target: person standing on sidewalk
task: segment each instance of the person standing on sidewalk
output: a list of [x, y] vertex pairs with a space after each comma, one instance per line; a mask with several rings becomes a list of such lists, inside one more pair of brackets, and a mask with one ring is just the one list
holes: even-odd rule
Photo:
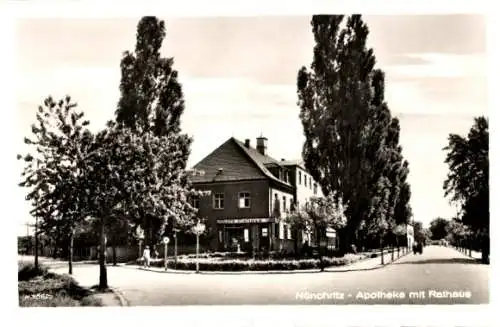
[[146, 246], [143, 252], [144, 266], [144, 267], [148, 267], [150, 266], [150, 262], [151, 258], [149, 246]]

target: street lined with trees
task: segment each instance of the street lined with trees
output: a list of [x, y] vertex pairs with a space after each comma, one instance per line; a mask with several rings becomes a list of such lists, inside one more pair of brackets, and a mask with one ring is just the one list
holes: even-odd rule
[[[297, 92], [300, 118], [305, 136], [302, 152], [306, 168], [319, 183], [325, 197], [312, 197], [308, 203], [296, 207], [285, 219], [297, 233], [307, 230], [314, 234], [319, 248], [317, 261], [294, 262], [286, 267], [297, 268], [301, 265], [324, 270], [326, 264], [339, 265], [349, 261], [344, 256], [353, 251], [363, 258], [373, 255], [365, 250], [378, 249], [383, 264], [385, 250], [389, 246], [398, 251], [407, 245], [407, 225], [413, 225], [415, 241], [421, 243], [445, 239], [455, 246], [482, 249], [485, 260], [489, 255], [489, 201], [488, 120], [483, 117], [476, 118], [468, 137], [450, 134], [446, 162], [451, 170], [444, 184], [445, 195], [460, 207], [460, 214], [452, 220], [436, 218], [426, 230], [421, 222], [413, 221], [409, 175], [410, 164], [404, 157], [400, 140], [401, 126], [385, 99], [385, 73], [377, 67], [374, 50], [367, 46], [369, 30], [361, 15], [314, 15], [311, 22], [315, 43], [313, 61], [309, 68], [301, 67], [297, 76]], [[72, 275], [75, 244], [99, 244], [99, 290], [108, 289], [107, 246], [113, 246], [113, 261], [116, 265], [115, 244], [136, 242], [153, 249], [165, 240], [175, 239], [175, 250], [180, 234], [194, 234], [196, 241], [196, 271], [200, 270], [198, 253], [200, 238], [205, 231], [193, 200], [209, 194], [193, 189], [186, 167], [193, 139], [181, 130], [181, 120], [185, 107], [183, 92], [173, 58], [162, 57], [160, 50], [166, 35], [165, 23], [155, 17], [144, 17], [138, 22], [135, 50], [124, 52], [121, 61], [120, 97], [113, 119], [95, 132], [90, 131], [84, 112], [69, 95], [60, 101], [48, 96], [37, 110], [31, 134], [23, 140], [32, 150], [17, 157], [25, 163], [20, 186], [27, 189], [26, 200], [30, 201], [35, 222], [35, 265], [38, 270], [38, 242], [42, 240], [60, 250], [68, 261], [68, 272]], [[326, 231], [333, 227], [339, 237], [339, 258], [327, 258]], [[167, 268], [168, 245], [165, 241], [163, 265]], [[269, 266], [262, 264], [257, 270], [267, 270]], [[272, 268], [285, 264], [274, 262]], [[190, 258], [185, 258], [186, 265], [191, 264]]]

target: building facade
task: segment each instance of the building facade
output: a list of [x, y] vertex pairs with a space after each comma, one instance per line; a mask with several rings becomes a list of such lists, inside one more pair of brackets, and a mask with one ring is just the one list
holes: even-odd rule
[[408, 248], [412, 249], [415, 242], [414, 235], [414, 229], [412, 225], [411, 224], [407, 224], [406, 226], [406, 230], [407, 244]]
[[321, 195], [318, 185], [307, 172], [301, 163], [274, 159], [267, 154], [267, 138], [258, 136], [256, 146], [252, 147], [249, 139], [242, 142], [234, 138], [229, 139], [193, 167], [192, 182], [194, 189], [209, 191], [211, 195], [192, 200], [198, 209], [199, 218], [205, 218], [211, 249], [221, 251], [278, 251], [293, 252], [304, 243], [304, 233], [292, 229], [286, 221], [286, 217], [298, 205], [305, 204], [308, 198]]

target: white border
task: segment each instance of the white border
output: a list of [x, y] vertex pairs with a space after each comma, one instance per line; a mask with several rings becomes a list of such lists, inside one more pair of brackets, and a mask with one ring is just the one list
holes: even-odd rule
[[[284, 326], [347, 325], [352, 326], [367, 325], [400, 326], [404, 325], [463, 326], [493, 325], [493, 319], [490, 315], [493, 304], [489, 306], [295, 306], [253, 306], [168, 307], [148, 308], [144, 307], [77, 310], [73, 309], [38, 309], [20, 310], [17, 305], [17, 288], [15, 284], [15, 266], [6, 253], [15, 254], [15, 233], [8, 232], [18, 220], [9, 218], [9, 210], [4, 210], [3, 221], [4, 234], [2, 248], [5, 260], [1, 270], [3, 276], [2, 301], [4, 311], [17, 316], [4, 318], [5, 322], [22, 321], [34, 325], [57, 325], [88, 326], [92, 323], [138, 325], [156, 324], [169, 325], [207, 325], [217, 320], [217, 325], [246, 326], [263, 325]], [[107, 18], [116, 17], [136, 17], [149, 14], [164, 16], [241, 16], [264, 15], [309, 15], [315, 13], [342, 13], [361, 12], [367, 14], [417, 14], [474, 13], [495, 12], [487, 6], [489, 1], [452, 0], [448, 1], [355, 1], [302, 1], [298, 2], [261, 0], [243, 2], [214, 0], [145, 1], [137, 2], [113, 1], [47, 1], [38, 0], [12, 2], [6, 7], [0, 4], [2, 44], [1, 77], [2, 83], [0, 91], [4, 121], [2, 128], [4, 153], [2, 185], [7, 193], [17, 181], [13, 173], [15, 150], [9, 147], [9, 141], [15, 133], [12, 122], [15, 117], [14, 93], [12, 79], [15, 79], [14, 61], [15, 29], [15, 18], [43, 17], [47, 18], [56, 17], [74, 18], [83, 17]], [[492, 71], [498, 60], [490, 60], [491, 78], [490, 84], [491, 104], [491, 121], [494, 125], [498, 101], [497, 70]], [[497, 44], [492, 42], [490, 46], [490, 58], [498, 58]], [[498, 37], [489, 26], [489, 39], [496, 41]], [[492, 169], [492, 194], [494, 194], [496, 171]], [[498, 27], [498, 17], [492, 15], [489, 23]], [[492, 236], [492, 262], [495, 262], [495, 240]], [[492, 128], [491, 149], [496, 143], [496, 134]], [[496, 206], [492, 201], [491, 216], [495, 217]], [[495, 167], [496, 153], [492, 152], [492, 167]], [[492, 231], [497, 221], [492, 220]], [[491, 293], [494, 301], [494, 292], [492, 286]], [[491, 277], [495, 269], [493, 263]]]

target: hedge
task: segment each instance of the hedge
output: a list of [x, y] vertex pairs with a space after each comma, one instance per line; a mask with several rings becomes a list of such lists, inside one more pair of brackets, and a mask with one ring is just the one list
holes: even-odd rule
[[[223, 260], [219, 257], [209, 258], [207, 256], [198, 260], [199, 264], [199, 269], [203, 271], [285, 271], [296, 270], [317, 269], [321, 268], [319, 259], [282, 260], [257, 260], [251, 259], [243, 260], [235, 259]], [[349, 254], [340, 258], [323, 257], [323, 261], [324, 267], [341, 266], [347, 265], [363, 259], [367, 257], [366, 255], [359, 255]], [[174, 268], [178, 270], [196, 270], [196, 259], [183, 257], [177, 259], [177, 264], [172, 260], [168, 260], [168, 268]], [[149, 263], [154, 267], [164, 267], [164, 259], [154, 259]], [[137, 260], [137, 264], [143, 264], [143, 260], [141, 259]]]

